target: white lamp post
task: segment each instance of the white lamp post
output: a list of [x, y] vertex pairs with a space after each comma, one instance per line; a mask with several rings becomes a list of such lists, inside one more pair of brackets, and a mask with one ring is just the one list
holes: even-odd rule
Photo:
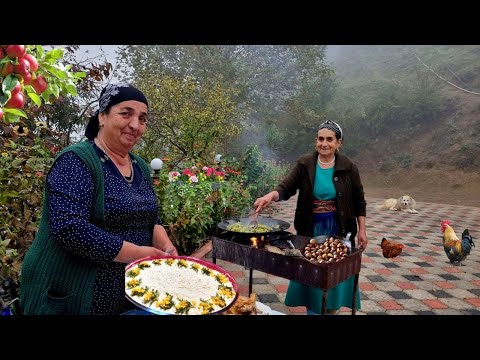
[[154, 158], [151, 162], [150, 165], [152, 169], [153, 170], [155, 175], [153, 176], [158, 177], [159, 172], [163, 166], [163, 162], [162, 160], [158, 158]]

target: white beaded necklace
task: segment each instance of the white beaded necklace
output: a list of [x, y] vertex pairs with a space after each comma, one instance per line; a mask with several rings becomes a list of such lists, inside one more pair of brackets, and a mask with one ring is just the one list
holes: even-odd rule
[[[131, 173], [130, 177], [124, 176], [124, 179], [130, 184], [133, 182], [134, 178], [134, 173], [132, 161], [130, 156], [128, 155], [130, 171]], [[95, 138], [94, 141], [97, 146], [98, 147], [105, 153], [107, 161], [109, 159], [108, 155], [106, 151], [103, 147], [99, 142], [97, 138]]]
[[335, 154], [333, 158], [330, 162], [322, 162], [320, 158], [320, 156], [318, 156], [318, 160], [319, 164], [324, 165], [329, 165], [335, 162], [335, 157], [336, 159]]

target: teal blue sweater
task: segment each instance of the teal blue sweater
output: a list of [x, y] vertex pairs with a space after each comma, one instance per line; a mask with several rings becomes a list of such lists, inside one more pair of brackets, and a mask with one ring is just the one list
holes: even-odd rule
[[[24, 314], [89, 314], [93, 298], [93, 291], [98, 265], [88, 260], [67, 252], [54, 241], [50, 234], [48, 211], [49, 194], [47, 186], [45, 186], [41, 221], [38, 232], [22, 263], [20, 278], [20, 305]], [[105, 228], [104, 211], [104, 179], [101, 162], [90, 142], [86, 141], [70, 146], [62, 151], [59, 156], [65, 152], [72, 151], [82, 159], [91, 171], [94, 181], [94, 201], [91, 221], [98, 227]], [[145, 177], [151, 181], [149, 168], [145, 161], [136, 155], [131, 154], [143, 170]]]

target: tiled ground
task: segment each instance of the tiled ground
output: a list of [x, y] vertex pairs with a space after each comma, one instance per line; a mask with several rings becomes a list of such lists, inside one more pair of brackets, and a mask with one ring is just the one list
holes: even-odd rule
[[[480, 315], [480, 240], [476, 240], [480, 231], [480, 208], [428, 203], [417, 203], [418, 214], [375, 209], [375, 205], [380, 204], [382, 199], [367, 198], [367, 234], [369, 238], [369, 244], [362, 256], [362, 269], [360, 273], [360, 281], [362, 308], [357, 314], [425, 315], [462, 314]], [[305, 314], [305, 307], [286, 307], [283, 302], [288, 284], [288, 280], [253, 270], [253, 290], [261, 301], [273, 309], [286, 314]], [[479, 249], [474, 248], [461, 267], [451, 265], [443, 251], [440, 224], [442, 220], [450, 220], [458, 236], [462, 234], [463, 229], [468, 228]], [[238, 281], [242, 295], [248, 295], [249, 271], [241, 266], [220, 260], [216, 263], [229, 271]], [[406, 245], [400, 257], [388, 260], [382, 256], [380, 245], [383, 236]], [[280, 210], [274, 217], [292, 223], [296, 200], [296, 196], [287, 202], [273, 204]], [[350, 309], [342, 308], [340, 314], [351, 314]]]

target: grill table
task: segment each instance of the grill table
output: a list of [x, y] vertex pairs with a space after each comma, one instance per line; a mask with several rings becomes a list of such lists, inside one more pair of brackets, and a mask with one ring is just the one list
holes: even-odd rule
[[[297, 281], [307, 285], [323, 289], [322, 308], [322, 315], [326, 313], [326, 302], [328, 289], [332, 288], [341, 282], [352, 276], [355, 276], [354, 282], [352, 310], [352, 315], [356, 315], [356, 303], [359, 275], [361, 268], [361, 257], [363, 249], [352, 248], [351, 254], [342, 261], [331, 263], [314, 264], [304, 258], [291, 256], [287, 256], [270, 252], [263, 248], [256, 248], [252, 246], [246, 245], [215, 236], [212, 239], [212, 255], [213, 263], [216, 263], [217, 258], [235, 263], [250, 269], [249, 280], [249, 296], [252, 292], [252, 283], [253, 269], [291, 280]], [[293, 234], [290, 238], [296, 249], [304, 249], [311, 238]]]

